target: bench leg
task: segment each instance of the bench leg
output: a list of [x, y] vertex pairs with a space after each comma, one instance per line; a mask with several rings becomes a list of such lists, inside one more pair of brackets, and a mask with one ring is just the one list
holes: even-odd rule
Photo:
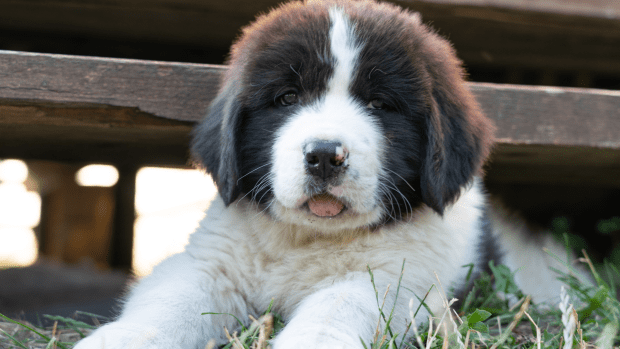
[[115, 187], [116, 204], [115, 208], [114, 223], [109, 255], [108, 255], [110, 266], [115, 269], [120, 269], [129, 272], [132, 267], [132, 256], [134, 233], [134, 225], [136, 216], [135, 209], [135, 199], [136, 177], [139, 167], [132, 165], [116, 165], [119, 172], [119, 179]]

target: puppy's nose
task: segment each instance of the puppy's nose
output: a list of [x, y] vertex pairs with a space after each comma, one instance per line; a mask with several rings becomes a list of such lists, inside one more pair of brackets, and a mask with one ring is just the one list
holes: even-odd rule
[[346, 167], [347, 158], [348, 154], [340, 142], [336, 141], [314, 141], [309, 143], [304, 147], [305, 165], [307, 170], [310, 174], [323, 180], [324, 181], [334, 178]]

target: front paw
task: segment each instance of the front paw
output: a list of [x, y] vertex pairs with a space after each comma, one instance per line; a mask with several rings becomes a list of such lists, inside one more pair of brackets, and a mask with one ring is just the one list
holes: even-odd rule
[[103, 326], [92, 333], [92, 334], [78, 342], [74, 349], [145, 349], [168, 348], [174, 348], [175, 346], [168, 346], [167, 343], [162, 343], [156, 340], [158, 332], [156, 328], [132, 323], [114, 322]]

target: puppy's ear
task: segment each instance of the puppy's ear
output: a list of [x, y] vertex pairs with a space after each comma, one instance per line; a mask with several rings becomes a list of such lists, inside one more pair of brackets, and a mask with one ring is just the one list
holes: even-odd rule
[[494, 127], [491, 122], [485, 117], [470, 91], [466, 88], [460, 62], [447, 42], [438, 39], [434, 57], [443, 57], [429, 64], [430, 83], [431, 87], [429, 110], [427, 121], [427, 141], [421, 174], [421, 192], [423, 201], [441, 216], [446, 206], [455, 201], [461, 193], [462, 188], [470, 183], [475, 175], [482, 175], [481, 168], [492, 147]]
[[[191, 147], [192, 158], [197, 165], [204, 168], [212, 177], [224, 202], [227, 206], [239, 196], [239, 188], [237, 184], [238, 174], [238, 169], [236, 145], [236, 132], [240, 118], [241, 108], [238, 100], [239, 92], [233, 83], [229, 81], [220, 90], [219, 94], [212, 103], [204, 120], [193, 129]], [[225, 74], [229, 79], [231, 74]]]

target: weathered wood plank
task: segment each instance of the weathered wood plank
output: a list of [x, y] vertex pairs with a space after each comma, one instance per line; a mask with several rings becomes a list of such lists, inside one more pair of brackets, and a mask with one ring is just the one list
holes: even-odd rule
[[488, 116], [494, 120], [498, 128], [497, 137], [500, 143], [515, 144], [513, 143], [552, 145], [600, 147], [620, 149], [620, 91], [592, 89], [524, 86], [497, 84], [471, 83], [471, 88]]
[[[0, 53], [0, 156], [69, 161], [100, 161], [118, 163], [141, 163], [179, 165], [187, 164], [189, 132], [193, 124], [202, 117], [217, 88], [219, 76], [226, 68], [222, 66], [155, 62], [22, 53], [5, 51]], [[495, 168], [531, 167], [534, 174], [520, 177], [533, 181], [573, 183], [586, 178], [601, 178], [601, 184], [619, 186], [616, 174], [620, 164], [620, 91], [540, 87], [471, 83], [471, 87], [485, 111], [497, 124], [499, 143], [492, 162], [494, 178], [501, 182], [520, 175], [510, 170], [502, 172]], [[557, 176], [561, 172], [575, 174], [570, 176]], [[572, 166], [574, 170], [566, 172], [564, 166]], [[543, 167], [557, 170], [541, 171]]]
[[60, 104], [43, 101], [26, 101], [4, 100], [0, 97], [0, 158], [15, 158], [78, 162], [101, 162], [121, 164], [125, 163], [169, 165], [173, 164], [182, 165], [187, 163], [187, 147], [190, 131], [193, 123], [161, 118], [140, 111], [135, 107], [112, 107], [100, 104], [94, 105], [75, 103]]
[[135, 107], [145, 112], [178, 120], [196, 121], [200, 119], [214, 95], [220, 74], [224, 68], [220, 66], [102, 58], [0, 51], [0, 99], [33, 99], [61, 103], [92, 103], [112, 106]]
[[[0, 102], [3, 112], [0, 122], [6, 125], [32, 124], [36, 125], [138, 129], [142, 128], [167, 129], [175, 124], [186, 130], [186, 124], [177, 124], [172, 121], [197, 121], [203, 116], [216, 91], [220, 75], [226, 68], [222, 66], [111, 59], [0, 51]], [[507, 143], [546, 144], [620, 148], [620, 117], [620, 92], [605, 90], [469, 83], [488, 116], [497, 122], [499, 141]], [[132, 108], [131, 111], [110, 107]], [[161, 117], [153, 118], [145, 114]]]

